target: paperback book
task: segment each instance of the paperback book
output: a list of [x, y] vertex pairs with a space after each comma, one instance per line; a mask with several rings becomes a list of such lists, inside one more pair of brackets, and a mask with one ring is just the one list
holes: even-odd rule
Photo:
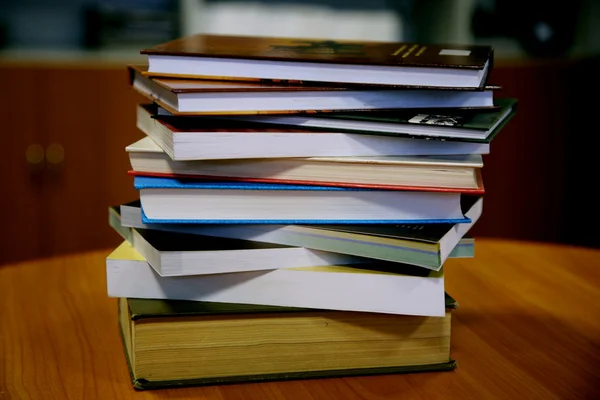
[[301, 307], [332, 310], [441, 317], [445, 316], [444, 295], [444, 270], [436, 271], [397, 263], [373, 262], [368, 264], [308, 267], [283, 268], [266, 271], [251, 271], [217, 274], [161, 277], [141, 254], [134, 249], [128, 241], [124, 241], [106, 258], [107, 292], [109, 297], [199, 301]]
[[204, 34], [196, 34], [183, 37], [144, 49], [139, 52], [148, 57], [148, 71], [153, 74], [201, 78], [258, 79], [317, 82], [330, 82], [336, 84], [355, 84], [405, 86], [411, 87], [480, 89], [487, 83], [489, 72], [492, 68], [494, 52], [490, 45], [454, 44], [444, 44], [339, 40], [273, 37], [264, 37]]
[[455, 107], [476, 108], [486, 108], [493, 107], [494, 88], [488, 86], [483, 90], [472, 91], [447, 89], [443, 90], [395, 88], [320, 87], [311, 85], [281, 85], [261, 83], [235, 82], [226, 82], [214, 80], [184, 79], [149, 77], [143, 74], [144, 67], [130, 66], [130, 84], [138, 93], [155, 102], [174, 115], [222, 115], [271, 114], [291, 114], [313, 112], [361, 111], [403, 108], [451, 108]]
[[474, 239], [467, 236], [469, 230], [482, 213], [483, 197], [472, 204], [464, 204], [466, 216], [471, 219], [472, 223], [456, 224], [355, 225], [269, 225], [247, 224], [146, 224], [142, 222], [141, 211], [139, 201], [111, 207], [109, 211], [111, 219], [119, 222], [110, 222], [113, 227], [123, 227], [121, 235], [132, 243], [131, 233], [126, 227], [150, 230], [184, 233], [195, 235], [237, 239], [279, 244], [354, 256], [358, 259], [350, 259], [339, 263], [352, 263], [365, 258], [415, 265], [436, 270], [440, 268], [447, 258], [469, 258], [474, 256]]
[[246, 121], [220, 120], [203, 117], [173, 117], [158, 115], [161, 108], [148, 104], [140, 104], [137, 108], [136, 127], [158, 145], [174, 160], [238, 159], [255, 158], [336, 156], [401, 156], [424, 155], [468, 155], [489, 154], [490, 143], [450, 140], [422, 140], [394, 135], [377, 135], [320, 129], [289, 126], [278, 126], [271, 124], [259, 124]]
[[443, 191], [484, 195], [484, 188], [481, 173], [483, 162], [482, 155], [411, 156], [347, 157], [266, 158], [250, 159], [204, 160], [174, 160], [149, 137], [145, 137], [126, 147], [131, 167], [129, 174], [135, 176], [183, 178], [290, 184], [315, 185], [400, 190]]
[[430, 110], [423, 109], [417, 110], [390, 110], [366, 112], [292, 115], [288, 116], [227, 116], [232, 120], [292, 127], [302, 129], [322, 129], [335, 131], [356, 132], [367, 134], [388, 135], [400, 137], [421, 138], [436, 140], [448, 140], [490, 143], [493, 139], [514, 116], [518, 107], [518, 99], [501, 97], [493, 99], [494, 109], [467, 109], [463, 108]]
[[346, 188], [326, 186], [293, 185], [222, 181], [206, 181], [136, 176], [133, 185], [139, 192], [143, 223], [169, 223], [305, 224], [344, 224], [461, 223], [472, 222], [464, 213], [461, 206], [462, 198], [469, 196], [459, 193], [386, 190], [359, 188]]
[[176, 276], [199, 275], [267, 270], [282, 268], [304, 267], [330, 265], [341, 265], [357, 263], [368, 263], [368, 259], [351, 255], [317, 250], [295, 246], [236, 238], [205, 235], [123, 226], [120, 220], [120, 213], [111, 212], [109, 217], [110, 225], [142, 255], [160, 276]]

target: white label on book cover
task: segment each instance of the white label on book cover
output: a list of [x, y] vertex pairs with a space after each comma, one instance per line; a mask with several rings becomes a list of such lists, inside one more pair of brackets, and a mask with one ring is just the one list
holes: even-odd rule
[[450, 49], [444, 49], [440, 50], [439, 55], [462, 56], [468, 56], [472, 53], [471, 52], [470, 50]]

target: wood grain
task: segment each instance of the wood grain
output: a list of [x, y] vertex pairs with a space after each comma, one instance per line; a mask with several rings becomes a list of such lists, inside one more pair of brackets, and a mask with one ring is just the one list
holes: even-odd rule
[[138, 392], [132, 389], [118, 332], [116, 300], [107, 298], [104, 259], [111, 249], [4, 266], [0, 271], [0, 380], [0, 399], [157, 399], [243, 399], [247, 400], [292, 399], [422, 399], [439, 398], [479, 399], [600, 399], [600, 373], [597, 368], [600, 361], [600, 250], [483, 238], [477, 240], [475, 259], [452, 259], [446, 264], [447, 290], [460, 302], [453, 319], [452, 354], [460, 367], [451, 372], [226, 385]]

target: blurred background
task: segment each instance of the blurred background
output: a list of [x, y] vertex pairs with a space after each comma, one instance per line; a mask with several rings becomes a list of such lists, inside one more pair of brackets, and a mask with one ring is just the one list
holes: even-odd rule
[[492, 44], [495, 49], [495, 64], [488, 83], [503, 86], [499, 95], [519, 98], [519, 113], [493, 141], [490, 154], [485, 156], [483, 173], [486, 189], [484, 214], [471, 233], [476, 237], [496, 237], [600, 247], [600, 220], [593, 194], [599, 171], [596, 152], [600, 130], [592, 117], [599, 111], [597, 70], [600, 66], [600, 0], [572, 0], [568, 2], [467, 0], [384, 1], [332, 0], [328, 1], [274, 0], [250, 1], [205, 0], [98, 1], [82, 0], [3, 0], [0, 18], [0, 119], [5, 147], [0, 163], [4, 175], [1, 201], [3, 231], [0, 243], [0, 264], [85, 250], [111, 248], [122, 239], [108, 226], [108, 207], [136, 199], [125, 146], [144, 136], [135, 126], [135, 105], [142, 100], [128, 85], [125, 65], [146, 62], [138, 50], [184, 35], [203, 32], [212, 33], [342, 39]]

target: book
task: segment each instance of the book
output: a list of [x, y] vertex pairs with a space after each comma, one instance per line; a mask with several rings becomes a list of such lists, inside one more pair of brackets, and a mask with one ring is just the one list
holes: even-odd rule
[[312, 224], [367, 224], [389, 223], [449, 223], [472, 222], [462, 214], [461, 196], [469, 196], [460, 193], [384, 190], [376, 189], [260, 183], [250, 182], [209, 181], [135, 176], [133, 185], [138, 191], [141, 204], [143, 223], [209, 223]]
[[148, 71], [155, 74], [193, 77], [273, 79], [299, 81], [359, 84], [465, 88], [479, 89], [486, 84], [489, 72], [492, 68], [494, 51], [489, 45], [409, 43], [373, 41], [353, 41], [343, 40], [241, 36], [205, 34], [195, 34], [169, 41], [141, 50], [140, 53], [148, 56]]
[[285, 268], [366, 263], [369, 259], [342, 254], [272, 243], [232, 238], [130, 227], [124, 227], [120, 222], [120, 214], [116, 214], [116, 218], [110, 218], [110, 225], [142, 255], [160, 276], [182, 276], [267, 270]]
[[[319, 238], [321, 232], [329, 232], [326, 225], [270, 225], [248, 224], [185, 224], [173, 223], [155, 224], [142, 222], [142, 213], [139, 199], [116, 206], [109, 206], [109, 224], [125, 239], [131, 243], [131, 231], [127, 228], [136, 228], [165, 231], [258, 241], [295, 246], [292, 242], [303, 248], [305, 244], [312, 247], [326, 246], [325, 236], [319, 240], [318, 245], [310, 244], [312, 236]], [[474, 258], [475, 239], [467, 231], [450, 253], [449, 258]], [[377, 243], [377, 236], [368, 232], [363, 233], [353, 232], [352, 240], [361, 245], [369, 245], [370, 240], [363, 240], [363, 236], [367, 238], [374, 236], [374, 243]], [[385, 236], [396, 241], [399, 252], [405, 244], [400, 228], [395, 236], [389, 235]], [[432, 224], [422, 225], [415, 224], [405, 225], [420, 232], [427, 231], [429, 226], [436, 226]], [[395, 261], [410, 264], [406, 258], [399, 260], [390, 257], [389, 261]], [[328, 240], [336, 240], [335, 228], [329, 236]], [[440, 224], [446, 227], [453, 224]], [[432, 237], [433, 233], [426, 233]], [[371, 229], [376, 226], [372, 224]], [[359, 227], [353, 226], [355, 230]], [[401, 227], [401, 225], [391, 225]], [[412, 238], [416, 237], [413, 233]], [[368, 227], [368, 225], [359, 225]]]
[[479, 91], [414, 89], [327, 87], [320, 87], [312, 85], [281, 85], [262, 83], [235, 82], [208, 80], [163, 78], [143, 75], [139, 67], [130, 66], [130, 85], [140, 94], [175, 115], [290, 114], [312, 112], [345, 111], [409, 108], [493, 107], [494, 90], [489, 87]]
[[444, 270], [436, 271], [397, 263], [375, 262], [368, 264], [329, 266], [285, 268], [263, 271], [250, 271], [219, 274], [161, 277], [137, 251], [127, 241], [123, 241], [106, 259], [107, 291], [109, 297], [201, 301], [298, 307], [346, 311], [355, 311], [444, 317]]
[[149, 137], [145, 137], [125, 147], [132, 168], [128, 173], [134, 176], [145, 176], [225, 180], [255, 182], [375, 188], [401, 190], [448, 191], [483, 195], [485, 191], [481, 175], [483, 164], [482, 155], [348, 157], [263, 158], [257, 159], [196, 160], [175, 161]]
[[515, 115], [518, 107], [518, 100], [513, 98], [494, 98], [495, 109], [481, 110], [474, 109], [418, 110], [394, 110], [347, 113], [310, 114], [282, 116], [229, 116], [232, 120], [291, 127], [299, 129], [316, 129], [362, 133], [366, 134], [389, 135], [400, 137], [455, 140], [489, 143]]
[[445, 312], [443, 317], [425, 317], [356, 312], [342, 312], [301, 308], [201, 302], [118, 298], [119, 327], [133, 386], [138, 391], [174, 387], [365, 375], [454, 370], [458, 363], [451, 357], [452, 313], [458, 303], [447, 294], [445, 300]]
[[137, 109], [136, 124], [137, 128], [159, 145], [173, 160], [192, 160], [258, 158], [333, 156], [384, 156], [488, 154], [490, 150], [490, 143], [476, 143], [460, 141], [418, 140], [412, 138], [342, 132], [311, 128], [284, 127], [238, 121], [223, 121], [201, 117], [178, 117], [158, 116], [155, 106], [149, 104], [138, 104]]
[[[294, 246], [393, 262], [397, 262], [439, 270], [447, 258], [468, 258], [474, 256], [474, 239], [465, 236], [482, 214], [483, 197], [471, 203], [465, 201], [465, 216], [471, 219], [472, 223], [456, 224], [357, 225], [292, 225], [222, 224], [218, 225], [198, 224], [146, 224], [142, 222], [139, 200], [109, 208], [110, 218], [119, 221], [113, 225], [150, 230], [176, 232], [198, 235], [247, 240]], [[130, 231], [125, 231], [120, 235], [132, 242]]]

